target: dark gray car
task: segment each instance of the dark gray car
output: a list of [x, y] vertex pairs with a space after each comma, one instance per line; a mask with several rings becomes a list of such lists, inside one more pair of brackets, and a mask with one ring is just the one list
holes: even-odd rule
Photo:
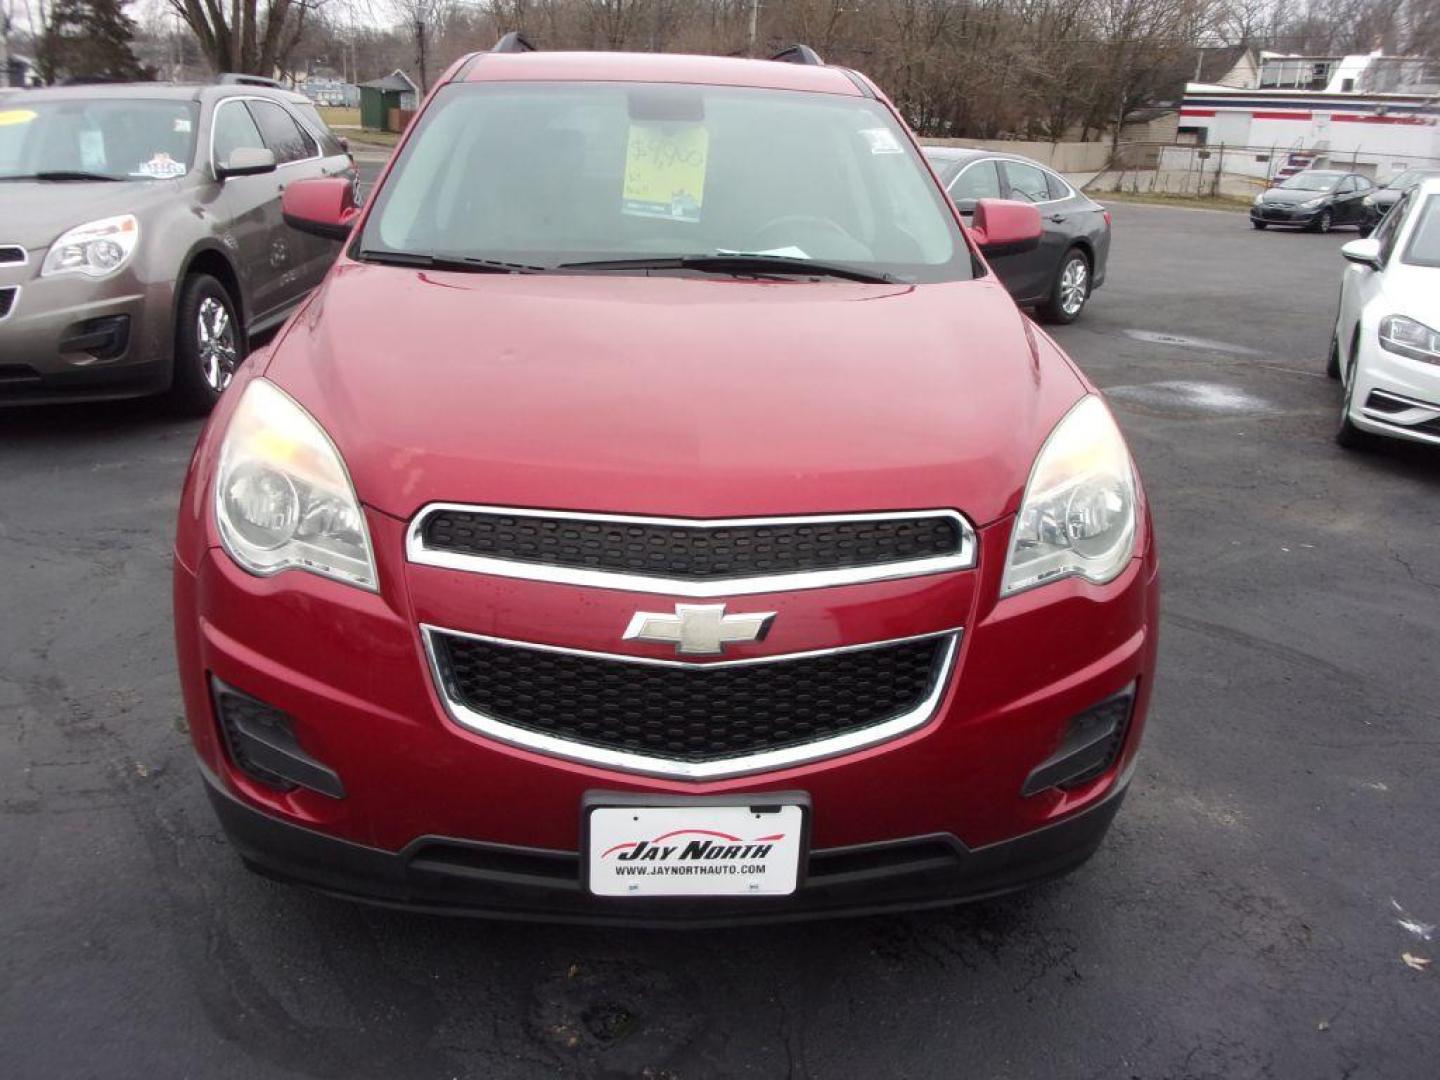
[[289, 228], [281, 217], [280, 192], [289, 181], [312, 176], [355, 176], [351, 156], [303, 96], [233, 77], [218, 85], [109, 84], [20, 91], [0, 97], [0, 404], [169, 394], [188, 411], [208, 411], [245, 353], [251, 336], [281, 323], [323, 277], [339, 245]]
[[1440, 176], [1440, 170], [1422, 169], [1407, 169], [1383, 185], [1370, 192], [1368, 197], [1377, 217], [1383, 217], [1405, 193], [1426, 179]]
[[1069, 324], [1079, 316], [1093, 291], [1104, 283], [1110, 245], [1110, 217], [1104, 207], [1085, 196], [1062, 177], [1029, 158], [983, 150], [931, 147], [923, 151], [966, 221], [980, 198], [1004, 198], [1035, 203], [1040, 211], [1044, 232], [1040, 245], [1031, 251], [993, 257], [989, 261], [1018, 303], [1033, 306], [1046, 321]]

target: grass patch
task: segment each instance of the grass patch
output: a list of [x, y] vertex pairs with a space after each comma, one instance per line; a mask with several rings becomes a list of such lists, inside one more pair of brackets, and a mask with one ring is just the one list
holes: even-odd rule
[[365, 129], [339, 132], [345, 136], [353, 149], [361, 149], [375, 147], [388, 149], [393, 148], [401, 137], [399, 133], [378, 131]]
[[317, 110], [327, 125], [333, 128], [338, 127], [358, 127], [360, 123], [360, 112], [358, 108], [326, 106], [318, 106]]
[[1109, 192], [1088, 190], [1083, 193], [1098, 202], [1130, 202], [1179, 207], [1212, 209], [1236, 212], [1247, 212], [1252, 199], [1229, 196], [1191, 196], [1160, 192], [1131, 192], [1127, 191]]

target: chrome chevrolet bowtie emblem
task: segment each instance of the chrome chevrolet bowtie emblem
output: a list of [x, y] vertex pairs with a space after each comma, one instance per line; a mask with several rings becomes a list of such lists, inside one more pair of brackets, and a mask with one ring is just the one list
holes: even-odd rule
[[726, 644], [758, 641], [764, 638], [775, 616], [774, 612], [725, 615], [725, 604], [707, 605], [676, 604], [674, 614], [638, 612], [633, 616], [624, 634], [624, 639], [674, 644], [678, 653], [693, 655], [714, 655], [722, 653]]

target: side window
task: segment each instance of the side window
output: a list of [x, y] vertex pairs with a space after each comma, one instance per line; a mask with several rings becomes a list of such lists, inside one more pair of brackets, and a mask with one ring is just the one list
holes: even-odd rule
[[1373, 189], [1374, 185], [1368, 178], [1361, 176], [1355, 176], [1356, 190], [1360, 192], [1367, 192]]
[[956, 177], [949, 189], [949, 193], [954, 201], [964, 209], [972, 209], [975, 201], [982, 198], [1001, 198], [1000, 181], [995, 161], [986, 159], [969, 165]]
[[213, 158], [216, 163], [227, 162], [235, 150], [243, 148], [264, 149], [265, 145], [258, 129], [242, 101], [221, 102], [217, 107], [213, 117]]
[[1354, 177], [1345, 177], [1336, 188], [1336, 193], [1341, 195], [1352, 193], [1357, 189]]
[[1037, 202], [1047, 201], [1050, 197], [1045, 173], [1038, 167], [1019, 162], [1005, 161], [1003, 167], [1007, 180], [1008, 198], [1024, 201]]
[[1058, 176], [1052, 173], [1046, 172], [1045, 174], [1050, 200], [1058, 200], [1070, 198], [1073, 194], [1068, 184]]
[[293, 117], [282, 107], [274, 102], [251, 99], [247, 104], [264, 139], [266, 145], [275, 153], [278, 164], [284, 164], [317, 156], [319, 151], [314, 139], [300, 127]]
[[346, 152], [339, 139], [327, 126], [313, 104], [296, 102], [291, 105], [309, 127], [310, 131], [318, 135], [322, 151], [325, 156], [336, 156]]

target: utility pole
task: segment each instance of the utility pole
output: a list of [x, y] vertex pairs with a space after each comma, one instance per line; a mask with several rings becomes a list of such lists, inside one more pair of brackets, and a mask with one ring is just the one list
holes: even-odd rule
[[415, 24], [418, 48], [418, 61], [421, 95], [428, 93], [428, 85], [426, 59], [425, 23], [422, 17], [416, 17]]
[[748, 56], [755, 57], [758, 25], [759, 0], [751, 0], [748, 30]]

